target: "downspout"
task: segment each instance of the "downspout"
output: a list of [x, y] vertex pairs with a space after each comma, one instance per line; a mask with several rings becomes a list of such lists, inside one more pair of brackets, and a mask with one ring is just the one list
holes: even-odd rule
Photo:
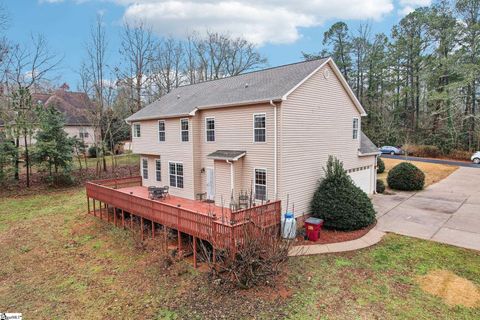
[[231, 178], [230, 176], [231, 190], [231, 194], [233, 194], [234, 188], [234, 169], [233, 164], [235, 164], [231, 161], [229, 160], [225, 160], [227, 161], [225, 162], [230, 164], [230, 172]]
[[277, 181], [278, 173], [278, 162], [277, 141], [277, 110], [278, 106], [274, 103], [273, 104], [273, 100], [270, 100], [270, 105], [272, 105], [274, 109], [274, 196], [276, 201], [278, 197], [278, 185]]

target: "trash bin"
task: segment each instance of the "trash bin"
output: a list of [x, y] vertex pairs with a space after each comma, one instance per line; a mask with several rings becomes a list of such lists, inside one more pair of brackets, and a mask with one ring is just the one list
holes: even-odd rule
[[320, 231], [322, 226], [323, 226], [323, 219], [315, 218], [311, 217], [305, 220], [305, 225], [306, 233], [308, 240], [313, 241], [317, 241], [319, 238]]

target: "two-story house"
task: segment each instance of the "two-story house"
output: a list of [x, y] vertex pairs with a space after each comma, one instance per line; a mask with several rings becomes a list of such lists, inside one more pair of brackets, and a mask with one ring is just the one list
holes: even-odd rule
[[216, 205], [227, 207], [238, 199], [239, 193], [247, 193], [258, 202], [280, 198], [284, 207], [288, 195], [290, 211], [293, 206], [297, 216], [308, 213], [309, 205], [329, 155], [333, 155], [340, 159], [355, 183], [367, 193], [371, 194], [375, 191], [377, 149], [361, 131], [361, 119], [366, 113], [331, 58], [315, 60], [291, 64], [176, 88], [171, 92], [128, 118], [127, 122], [132, 126], [132, 151], [141, 155], [141, 173], [144, 186], [170, 186], [170, 193], [176, 196], [192, 199], [203, 197], [215, 201]]

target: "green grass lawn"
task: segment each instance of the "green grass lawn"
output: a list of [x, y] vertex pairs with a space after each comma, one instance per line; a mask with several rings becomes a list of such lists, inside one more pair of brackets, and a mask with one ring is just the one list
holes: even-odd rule
[[378, 319], [480, 319], [480, 308], [449, 307], [440, 299], [423, 292], [416, 283], [415, 278], [435, 269], [446, 269], [473, 282], [480, 287], [480, 253], [402, 236], [389, 235], [378, 245], [358, 252], [293, 258], [289, 260], [287, 274], [276, 289], [263, 288], [249, 291], [223, 292], [213, 285], [204, 272], [194, 270], [187, 261], [180, 262], [168, 269], [163, 268], [160, 254], [151, 246], [146, 250], [139, 249], [131, 234], [86, 214], [86, 201], [83, 189], [77, 188], [72, 190], [33, 196], [0, 199], [0, 311], [22, 312], [26, 319], [115, 319], [119, 318], [160, 319], [216, 319], [223, 315], [228, 319]]

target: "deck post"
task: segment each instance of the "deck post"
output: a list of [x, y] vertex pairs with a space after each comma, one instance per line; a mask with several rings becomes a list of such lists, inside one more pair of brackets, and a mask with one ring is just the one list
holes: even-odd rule
[[133, 230], [133, 219], [134, 215], [130, 213], [130, 229]]
[[106, 212], [107, 218], [107, 222], [110, 222], [109, 213], [109, 205], [105, 203]]
[[90, 208], [90, 200], [87, 194], [87, 202], [88, 214], [90, 214], [91, 213]]
[[117, 225], [117, 220], [116, 209], [114, 206], [113, 211], [114, 217], [113, 217], [115, 228]]
[[151, 224], [152, 236], [153, 240], [155, 237], [155, 227], [154, 222], [155, 221], [151, 220]]
[[96, 218], [96, 210], [95, 205], [96, 201], [94, 197], [93, 200], [93, 214]]
[[164, 224], [163, 229], [164, 235], [165, 249], [165, 253], [168, 253], [168, 229]]
[[124, 211], [125, 210], [121, 209], [122, 219], [122, 228], [125, 229], [125, 222], [124, 215]]
[[142, 216], [140, 217], [141, 219], [141, 239], [143, 242], [144, 238], [144, 221]]
[[181, 232], [178, 230], [177, 231], [177, 235], [178, 247], [178, 251], [179, 257], [182, 250], [181, 236]]
[[194, 269], [198, 268], [197, 267], [197, 241], [196, 237], [193, 237], [193, 257]]
[[103, 202], [99, 201], [100, 216], [100, 219], [103, 220], [102, 203]]

